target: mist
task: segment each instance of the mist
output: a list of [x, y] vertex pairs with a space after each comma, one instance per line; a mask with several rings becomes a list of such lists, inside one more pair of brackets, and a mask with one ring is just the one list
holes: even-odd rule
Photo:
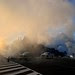
[[[4, 39], [6, 42], [7, 40], [7, 44], [11, 44], [9, 43], [12, 42], [19, 36], [23, 37], [24, 36], [31, 41], [30, 42], [30, 43], [35, 44], [35, 43], [39, 44], [44, 43], [48, 44], [52, 43], [52, 42], [59, 34], [64, 33], [69, 37], [72, 39], [73, 39], [73, 35], [75, 31], [75, 26], [73, 22], [73, 19], [75, 15], [75, 9], [73, 5], [69, 2], [67, 1], [69, 0], [3, 0], [1, 1], [0, 2], [0, 37]], [[22, 50], [21, 48], [13, 50], [12, 48], [11, 52], [9, 48], [8, 47], [8, 51], [5, 49], [2, 51], [0, 53], [9, 55], [10, 53], [10, 56], [13, 51], [15, 52], [12, 54], [17, 53], [21, 50]], [[22, 47], [23, 49], [23, 46], [19, 46]], [[15, 45], [16, 47], [16, 44]]]

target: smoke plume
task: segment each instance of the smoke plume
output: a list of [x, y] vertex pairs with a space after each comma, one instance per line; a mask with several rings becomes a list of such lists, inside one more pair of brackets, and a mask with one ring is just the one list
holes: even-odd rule
[[[1, 31], [0, 36], [5, 39], [9, 42], [14, 40], [17, 36], [23, 34], [22, 37], [24, 34], [26, 38], [27, 37], [32, 43], [39, 43], [37, 44], [44, 43], [49, 43], [53, 41], [53, 38], [57, 37], [60, 33], [64, 33], [68, 36], [72, 38], [73, 36], [74, 31], [75, 33], [75, 26], [74, 28], [73, 18], [75, 15], [75, 9], [72, 4], [67, 1], [69, 0], [3, 0], [1, 1], [0, 2], [0, 33]], [[11, 54], [11, 51], [10, 52]]]

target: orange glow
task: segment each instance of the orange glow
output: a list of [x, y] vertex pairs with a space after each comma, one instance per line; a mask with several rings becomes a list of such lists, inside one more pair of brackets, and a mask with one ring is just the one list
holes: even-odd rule
[[2, 39], [0, 39], [0, 49], [4, 48], [5, 46], [5, 41]]

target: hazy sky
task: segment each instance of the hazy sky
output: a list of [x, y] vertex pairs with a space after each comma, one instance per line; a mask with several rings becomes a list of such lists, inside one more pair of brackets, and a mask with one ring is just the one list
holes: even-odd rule
[[71, 4], [72, 2], [72, 5], [75, 5], [75, 0], [68, 0]]
[[56, 35], [60, 32], [67, 32], [72, 34], [72, 28], [74, 28], [72, 21], [74, 20], [72, 20], [75, 15], [74, 12], [75, 14], [75, 9], [73, 5], [75, 4], [75, 0], [68, 0], [70, 1], [66, 0], [0, 0], [0, 38], [1, 40], [4, 39], [7, 41], [11, 41], [17, 37], [21, 35], [21, 36], [25, 35], [31, 39], [34, 40], [38, 39], [40, 41], [44, 39], [45, 40], [48, 36], [52, 36], [53, 34]]

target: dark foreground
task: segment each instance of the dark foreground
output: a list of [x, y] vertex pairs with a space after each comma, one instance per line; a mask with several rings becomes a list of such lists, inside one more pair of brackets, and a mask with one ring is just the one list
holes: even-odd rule
[[28, 67], [38, 72], [43, 74], [44, 75], [56, 75], [59, 74], [57, 75], [62, 74], [67, 74], [65, 75], [69, 74], [73, 74], [74, 75], [75, 73], [75, 59], [65, 58], [58, 58], [48, 59], [34, 58], [36, 59], [26, 60], [27, 61], [22, 60], [18, 60], [15, 62], [18, 62], [23, 65]]

